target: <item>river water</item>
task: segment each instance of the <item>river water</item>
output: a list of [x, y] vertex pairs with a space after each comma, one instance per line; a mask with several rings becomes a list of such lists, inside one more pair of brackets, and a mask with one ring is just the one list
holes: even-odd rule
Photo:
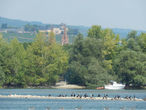
[[[0, 98], [0, 110], [146, 110], [146, 101], [120, 101], [114, 100], [110, 101], [106, 100], [84, 100], [58, 99], [31, 99], [11, 98]], [[47, 96], [50, 94], [53, 96], [57, 96], [60, 94], [69, 96], [73, 93], [78, 94], [89, 94], [87, 95], [94, 94], [94, 96], [97, 96], [99, 94], [102, 96], [104, 96], [104, 94], [108, 94], [109, 97], [113, 97], [117, 95], [119, 95], [122, 97], [129, 96], [133, 97], [134, 96], [137, 98], [146, 98], [146, 90], [100, 90], [80, 89], [0, 89], [0, 95], [8, 95], [12, 94], [23, 95], [30, 95]]]

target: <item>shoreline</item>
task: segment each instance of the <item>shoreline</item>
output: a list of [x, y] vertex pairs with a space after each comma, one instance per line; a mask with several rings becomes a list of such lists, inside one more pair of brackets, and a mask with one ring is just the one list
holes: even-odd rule
[[[57, 86], [50, 86], [52, 87], [41, 86], [35, 87], [37, 86], [31, 87], [33, 86], [29, 87], [31, 86], [22, 88], [16, 87], [1, 87], [0, 89], [88, 89], [90, 88], [83, 87], [85, 86], [77, 87], [67, 87], [63, 86], [65, 87], [61, 86], [63, 87]], [[125, 89], [117, 89], [120, 90], [146, 90], [146, 88], [127, 88]], [[91, 89], [92, 90], [114, 90], [112, 89], [98, 89], [94, 88], [96, 89]]]
[[107, 98], [101, 97], [85, 97], [87, 98], [83, 97], [79, 98], [81, 97], [70, 97], [68, 96], [64, 97], [50, 96], [43, 96], [29, 95], [18, 95], [14, 94], [16, 95], [0, 95], [0, 98], [16, 98], [31, 99], [65, 99], [63, 100], [67, 99], [82, 100], [107, 100], [122, 101], [144, 101], [146, 100], [137, 98], [133, 99], [126, 99], [124, 98], [116, 99], [108, 97]]
[[86, 89], [86, 87], [84, 86], [82, 86], [74, 84], [69, 84], [63, 81], [56, 83], [56, 85], [52, 86], [29, 86], [22, 88], [10, 86], [11, 87], [3, 87], [0, 89]]

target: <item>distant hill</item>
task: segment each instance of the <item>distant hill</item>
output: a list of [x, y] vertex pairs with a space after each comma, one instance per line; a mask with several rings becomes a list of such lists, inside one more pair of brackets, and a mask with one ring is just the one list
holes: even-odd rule
[[[115, 34], [119, 34], [121, 39], [124, 38], [126, 38], [128, 34], [128, 33], [132, 31], [132, 29], [124, 29], [116, 28], [112, 28], [112, 29]], [[146, 33], [146, 31], [140, 30], [134, 30], [138, 32], [137, 33], [138, 35], [142, 33]]]
[[21, 20], [11, 19], [10, 19], [2, 17], [0, 17], [0, 27], [2, 24], [6, 24], [11, 27], [21, 27], [27, 24], [30, 24], [35, 25], [33, 24], [37, 25], [41, 25], [44, 23], [38, 22], [33, 21], [31, 22]]
[[[32, 21], [31, 22], [27, 21], [13, 19], [3, 18], [5, 17], [0, 17], [0, 28], [2, 24], [6, 24], [11, 27], [18, 27], [16, 28], [22, 27], [27, 24], [34, 25], [49, 25], [49, 26], [53, 25], [55, 27], [59, 27], [60, 25], [61, 24], [56, 25], [58, 24], [44, 24], [40, 22]], [[119, 34], [120, 36], [120, 38], [126, 38], [126, 37], [131, 30], [132, 32], [132, 29], [124, 29], [116, 28], [112, 28], [112, 29], [115, 34]], [[77, 29], [79, 33], [81, 33], [85, 36], [87, 36], [88, 29], [91, 27], [83, 26], [78, 26], [68, 25], [67, 24], [68, 28], [73, 29]], [[145, 32], [146, 34], [146, 31], [138, 30], [136, 30], [138, 33], [139, 34], [143, 32]]]
[[[115, 34], [119, 34], [121, 39], [124, 38], [126, 38], [128, 34], [128, 33], [132, 31], [132, 29], [127, 29], [115, 28], [111, 28], [112, 30]], [[73, 28], [74, 30], [74, 28], [79, 30], [79, 32], [83, 34], [85, 36], [87, 36], [88, 30], [90, 27], [82, 26], [70, 26], [70, 28]], [[137, 33], [138, 35], [142, 33], [142, 32], [145, 33], [146, 33], [146, 31], [140, 30], [134, 30], [138, 32]]]

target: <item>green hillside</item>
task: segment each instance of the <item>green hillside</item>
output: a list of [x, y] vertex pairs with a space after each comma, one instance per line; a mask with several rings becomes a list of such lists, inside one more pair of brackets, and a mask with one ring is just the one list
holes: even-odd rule
[[[25, 27], [28, 23], [30, 25], [28, 26], [32, 26], [34, 27], [38, 29], [36, 30], [43, 29], [48, 29], [52, 27], [60, 27], [60, 24], [44, 24], [40, 22], [36, 22], [34, 21], [30, 22], [21, 20], [11, 19], [6, 18], [2, 17], [0, 17], [0, 30], [2, 29], [2, 25], [5, 24], [6, 24], [7, 28], [13, 28], [11, 29], [15, 28], [19, 29], [20, 27], [25, 29]], [[32, 42], [34, 40], [35, 36], [34, 32], [28, 33], [11, 33], [7, 32], [9, 33], [3, 33], [3, 37], [9, 41], [15, 37], [21, 42]], [[69, 29], [68, 34], [70, 43], [72, 43], [74, 40], [75, 36], [80, 33], [84, 35], [84, 37], [86, 37], [88, 32], [88, 29], [91, 27], [83, 26], [79, 26], [67, 25], [67, 26]], [[115, 33], [113, 34], [119, 34], [120, 38], [120, 39], [125, 38], [127, 37], [128, 33], [132, 31], [132, 29], [126, 29], [114, 28], [111, 30]], [[56, 38], [57, 42], [61, 42], [61, 36], [63, 35], [57, 35]], [[140, 30], [136, 30], [138, 35], [139, 35], [143, 32], [146, 32], [146, 31]]]
[[11, 27], [21, 27], [27, 24], [30, 24], [35, 25], [33, 24], [37, 25], [41, 25], [44, 23], [38, 22], [33, 22], [35, 21], [30, 22], [21, 20], [14, 19], [10, 19], [2, 17], [0, 17], [0, 27], [2, 24], [6, 24]]
[[3, 38], [9, 41], [15, 38], [16, 38], [21, 42], [32, 42], [34, 40], [35, 36], [35, 34], [31, 33], [1, 33], [3, 34]]

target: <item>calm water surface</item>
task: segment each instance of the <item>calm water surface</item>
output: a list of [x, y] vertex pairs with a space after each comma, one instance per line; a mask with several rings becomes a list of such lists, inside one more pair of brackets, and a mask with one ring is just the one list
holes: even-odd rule
[[[0, 98], [0, 110], [146, 110], [146, 101], [110, 101], [102, 100], [104, 101], [98, 100], [71, 100], [51, 99], [29, 99], [9, 98]], [[108, 97], [113, 97], [116, 95], [120, 95], [121, 97], [130, 96], [134, 96], [134, 95], [138, 98], [146, 98], [146, 90], [91, 90], [85, 89], [81, 90], [71, 89], [0, 89], [0, 95], [7, 95], [11, 94], [24, 95], [31, 95], [48, 96], [48, 94], [51, 94], [53, 96], [58, 96], [59, 94], [68, 95], [68, 96], [72, 93], [79, 94], [83, 94], [87, 93], [88, 95], [93, 94], [96, 96], [100, 93], [102, 97], [104, 94], [108, 94], [110, 96]]]

